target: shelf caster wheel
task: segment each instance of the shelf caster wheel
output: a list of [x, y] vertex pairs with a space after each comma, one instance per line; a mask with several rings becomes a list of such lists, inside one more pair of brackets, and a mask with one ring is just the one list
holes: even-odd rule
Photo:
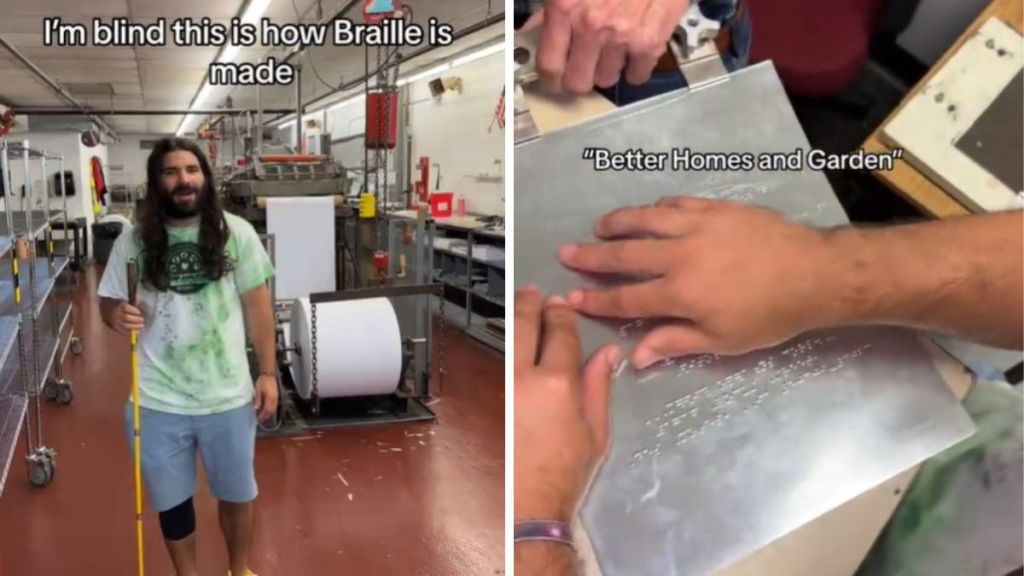
[[66, 380], [61, 380], [58, 385], [57, 402], [62, 405], [70, 405], [74, 397], [72, 383]]
[[60, 390], [59, 389], [60, 387], [58, 382], [53, 380], [47, 380], [43, 387], [42, 392], [43, 397], [48, 401], [54, 401], [58, 399]]
[[81, 339], [77, 337], [73, 337], [71, 340], [70, 345], [71, 352], [75, 355], [78, 356], [82, 354], [84, 350], [84, 344]]

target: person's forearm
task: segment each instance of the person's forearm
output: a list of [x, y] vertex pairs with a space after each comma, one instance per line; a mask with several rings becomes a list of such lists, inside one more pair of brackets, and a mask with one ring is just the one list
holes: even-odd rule
[[101, 297], [100, 300], [100, 312], [103, 323], [108, 327], [113, 329], [113, 317], [116, 309], [119, 303], [117, 300], [109, 298]]
[[243, 302], [248, 323], [249, 334], [254, 346], [260, 373], [270, 375], [276, 375], [276, 330], [272, 304], [269, 289], [263, 285], [252, 290], [243, 296]]
[[256, 307], [250, 315], [250, 336], [253, 341], [261, 374], [270, 375], [276, 374], [276, 337], [273, 313], [270, 305]]
[[580, 574], [576, 556], [573, 550], [564, 544], [539, 541], [541, 542], [523, 542], [515, 545], [514, 551], [515, 561], [515, 574], [526, 576], [575, 576]]
[[1022, 241], [1024, 217], [1019, 211], [876, 229], [845, 228], [828, 233], [831, 261], [825, 264], [829, 271], [818, 280], [825, 284], [822, 306], [827, 324], [893, 324], [958, 334], [982, 343], [1009, 348], [1021, 348], [1024, 308], [1024, 248]]

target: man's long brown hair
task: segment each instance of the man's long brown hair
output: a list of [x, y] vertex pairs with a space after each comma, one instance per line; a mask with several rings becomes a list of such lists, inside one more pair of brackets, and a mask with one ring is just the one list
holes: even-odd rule
[[156, 144], [148, 159], [147, 166], [147, 188], [145, 200], [140, 207], [137, 219], [138, 225], [135, 231], [142, 247], [142, 282], [158, 291], [166, 291], [170, 287], [167, 268], [168, 234], [165, 227], [168, 217], [165, 200], [170, 191], [162, 190], [161, 178], [165, 156], [170, 152], [185, 151], [192, 153], [198, 159], [204, 178], [203, 188], [199, 193], [199, 230], [198, 243], [205, 274], [210, 280], [218, 280], [233, 269], [233, 265], [225, 251], [229, 231], [220, 200], [216, 192], [212, 170], [208, 161], [200, 147], [191, 141], [179, 138], [164, 138]]

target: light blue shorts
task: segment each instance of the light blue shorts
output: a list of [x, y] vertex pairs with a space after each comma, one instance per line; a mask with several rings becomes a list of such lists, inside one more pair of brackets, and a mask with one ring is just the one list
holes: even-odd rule
[[[240, 408], [215, 414], [193, 416], [174, 414], [140, 407], [140, 421], [142, 469], [150, 505], [158, 511], [165, 511], [183, 502], [195, 494], [197, 451], [201, 454], [211, 493], [219, 500], [240, 503], [253, 501], [258, 493], [254, 472], [254, 454], [256, 431], [256, 418], [253, 405], [247, 404]], [[130, 450], [134, 450], [133, 439], [132, 406], [130, 402], [125, 407], [126, 427]]]

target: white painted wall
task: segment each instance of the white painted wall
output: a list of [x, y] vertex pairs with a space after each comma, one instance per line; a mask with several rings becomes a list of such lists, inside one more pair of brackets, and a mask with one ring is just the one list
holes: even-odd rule
[[[120, 142], [109, 144], [108, 153], [111, 174], [108, 178], [112, 183], [128, 185], [130, 190], [138, 186], [145, 185], [147, 176], [146, 171], [146, 165], [151, 150], [140, 149], [140, 141], [145, 140], [157, 140], [167, 135], [122, 135]], [[116, 170], [116, 166], [124, 166], [122, 171]]]
[[[504, 170], [504, 131], [491, 122], [504, 82], [504, 55], [499, 53], [464, 64], [443, 73], [444, 77], [460, 77], [463, 83], [462, 93], [447, 92], [438, 98], [431, 97], [428, 77], [408, 85], [408, 132], [412, 138], [412, 162], [415, 179], [418, 157], [428, 156], [432, 164], [440, 164], [441, 190], [435, 190], [437, 167], [431, 166], [431, 192], [452, 192], [466, 199], [466, 211], [482, 214], [504, 214], [504, 180], [500, 178]], [[363, 134], [365, 121], [365, 100], [360, 97], [326, 111], [325, 129], [336, 139]], [[363, 165], [363, 139], [359, 137], [332, 146], [333, 157], [346, 166], [355, 167]], [[293, 127], [289, 126], [282, 134], [291, 141]], [[490, 178], [478, 179], [480, 174], [487, 174]]]
[[[147, 177], [146, 168], [149, 156], [152, 150], [139, 148], [142, 140], [155, 141], [169, 136], [165, 134], [155, 134], [143, 135], [123, 135], [121, 142], [109, 144], [110, 173], [114, 177], [108, 178], [112, 183], [128, 185], [130, 190], [145, 186]], [[216, 171], [219, 165], [235, 163], [232, 157], [232, 138], [225, 141], [217, 141], [219, 150], [218, 161], [213, 167]], [[196, 141], [211, 162], [215, 159], [209, 157], [209, 141]], [[235, 152], [240, 157], [243, 149], [244, 143], [240, 141], [235, 141]], [[123, 171], [116, 170], [117, 166], [123, 166]]]
[[[330, 133], [333, 139], [337, 139], [364, 134], [366, 117], [365, 110], [366, 106], [364, 98], [360, 97], [327, 111], [325, 117], [325, 131]], [[364, 158], [364, 140], [361, 136], [332, 146], [332, 153], [335, 159], [344, 165], [354, 167], [362, 166]]]
[[433, 190], [436, 179], [436, 167], [431, 166], [431, 192], [454, 192], [456, 198], [465, 197], [467, 211], [480, 214], [504, 215], [504, 180], [483, 181], [476, 178], [482, 174], [497, 176], [504, 173], [504, 131], [491, 123], [504, 83], [504, 55], [499, 53], [460, 66], [444, 73], [444, 77], [456, 76], [462, 79], [463, 93], [447, 92], [435, 99], [430, 95], [429, 82], [432, 78], [426, 78], [410, 85], [410, 130], [412, 137], [412, 158], [414, 166], [420, 156], [429, 156], [431, 164], [439, 163], [442, 178], [440, 190]]
[[933, 65], [966, 29], [988, 4], [990, 0], [921, 0], [910, 24], [896, 40], [899, 45], [929, 66]]

